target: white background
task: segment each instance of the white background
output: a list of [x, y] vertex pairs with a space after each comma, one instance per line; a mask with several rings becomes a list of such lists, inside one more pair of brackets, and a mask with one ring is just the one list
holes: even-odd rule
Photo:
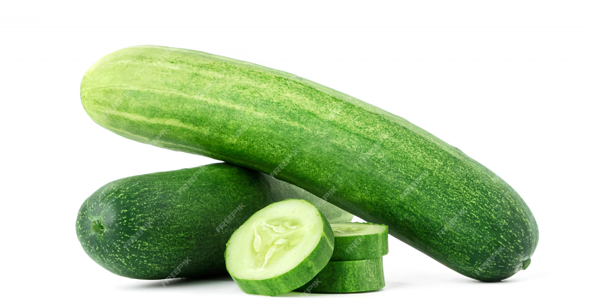
[[588, 299], [588, 204], [590, 68], [590, 10], [589, 1], [470, 1], [451, 1], [263, 2], [175, 1], [19, 1], [1, 1], [0, 8], [1, 185], [0, 248], [1, 268], [0, 297], [4, 299], [35, 297], [73, 299], [232, 299], [257, 297], [243, 294], [229, 278], [204, 281], [177, 281], [163, 288], [158, 282], [134, 280], [112, 275], [88, 258], [75, 236], [75, 218], [80, 205], [95, 189], [117, 178], [140, 174], [191, 167], [214, 162], [208, 158], [165, 150], [129, 141], [97, 126], [86, 114], [79, 100], [79, 86], [84, 72], [99, 58], [117, 49], [140, 44], [164, 45], [205, 51], [284, 70], [339, 90], [403, 117], [457, 147], [501, 176], [521, 194], [535, 215], [540, 228], [540, 243], [528, 269], [501, 283], [485, 284], [463, 277], [390, 236], [390, 254], [385, 257], [386, 289], [371, 294], [319, 295], [327, 298], [440, 299], [501, 299], [561, 297], [568, 295]]

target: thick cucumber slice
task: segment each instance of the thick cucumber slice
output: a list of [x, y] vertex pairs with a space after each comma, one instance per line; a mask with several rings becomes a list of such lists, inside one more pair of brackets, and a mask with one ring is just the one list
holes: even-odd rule
[[335, 242], [334, 252], [331, 261], [342, 261], [361, 260], [382, 257], [388, 253], [388, 227], [385, 225], [381, 225], [369, 223], [340, 223], [331, 225], [334, 232]]
[[323, 269], [329, 261], [332, 255], [334, 247], [334, 237], [329, 223], [314, 205], [304, 200], [289, 199], [272, 204], [255, 213], [240, 227], [233, 234], [227, 244], [225, 255], [227, 270], [239, 287], [246, 293], [272, 296], [282, 294], [293, 290], [309, 281]]
[[385, 286], [384, 275], [383, 270], [382, 257], [373, 259], [349, 261], [330, 261], [325, 268], [310, 281], [296, 290], [297, 292], [312, 293], [347, 293], [373, 291], [381, 289]]

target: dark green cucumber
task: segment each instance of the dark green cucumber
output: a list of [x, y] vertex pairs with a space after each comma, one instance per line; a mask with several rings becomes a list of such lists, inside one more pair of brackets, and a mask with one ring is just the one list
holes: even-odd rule
[[310, 281], [294, 291], [306, 293], [348, 293], [374, 291], [382, 289], [385, 286], [382, 257], [364, 260], [342, 261], [330, 261], [323, 270], [319, 273]]
[[375, 258], [380, 258], [388, 253], [388, 230], [387, 226], [383, 225], [368, 223], [339, 223], [331, 224], [334, 234], [335, 241], [334, 252], [331, 259], [333, 261], [340, 261], [361, 260]]
[[228, 164], [213, 164], [195, 168], [130, 177], [114, 181], [100, 188], [85, 201], [78, 214], [76, 225], [77, 236], [84, 249], [91, 258], [109, 271], [122, 276], [141, 279], [162, 279], [174, 277], [202, 277], [227, 274], [223, 254], [227, 242], [232, 233], [255, 212], [271, 203], [291, 197], [305, 198], [319, 205], [321, 210], [338, 219], [346, 219], [349, 214], [333, 206], [323, 205], [324, 201], [298, 188], [292, 188], [287, 184], [264, 174]]
[[241, 289], [246, 293], [253, 294], [274, 296], [289, 292], [306, 283], [323, 269], [329, 261], [334, 249], [334, 238], [330, 225], [325, 218], [315, 206], [307, 201], [298, 199], [289, 199], [272, 204], [257, 212], [253, 215], [233, 233], [227, 244], [225, 255], [226, 265], [228, 272]]
[[154, 46], [138, 46], [117, 51], [101, 59], [86, 72], [81, 87], [82, 104], [91, 118], [100, 125], [124, 137], [170, 149], [203, 155], [264, 172], [305, 189], [370, 222], [389, 225], [389, 233], [460, 273], [482, 281], [498, 281], [511, 276], [528, 265], [538, 242], [538, 228], [532, 213], [516, 191], [495, 174], [462, 152], [402, 118], [341, 93], [291, 74], [236, 60], [196, 51]]

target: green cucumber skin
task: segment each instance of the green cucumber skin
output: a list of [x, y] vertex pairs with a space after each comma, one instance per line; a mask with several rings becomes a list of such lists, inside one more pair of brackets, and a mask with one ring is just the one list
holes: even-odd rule
[[296, 289], [295, 291], [306, 293], [349, 293], [374, 291], [382, 289], [385, 285], [382, 257], [364, 260], [344, 261], [332, 261], [327, 264], [325, 268], [310, 281], [304, 285]]
[[84, 76], [81, 87], [81, 98], [85, 110], [96, 123], [122, 136], [147, 144], [164, 131], [157, 145], [164, 148], [203, 155], [271, 174], [321, 197], [329, 194], [328, 201], [370, 222], [388, 225], [390, 234], [465, 276], [484, 281], [497, 281], [510, 277], [528, 264], [538, 242], [538, 227], [530, 210], [518, 194], [498, 176], [460, 151], [404, 119], [344, 94], [287, 73], [244, 62], [196, 51], [154, 46], [139, 46], [120, 50], [106, 56], [91, 67]]
[[[209, 277], [227, 274], [224, 258], [225, 245], [235, 229], [254, 213], [270, 203], [285, 199], [280, 197], [305, 197], [315, 204], [323, 201], [300, 189], [291, 189], [284, 183], [260, 173], [229, 164], [222, 163], [188, 169], [135, 176], [114, 181], [100, 188], [85, 201], [79, 211], [76, 223], [77, 236], [86, 253], [96, 262], [108, 270], [121, 276], [139, 279], [166, 279], [178, 268], [180, 272], [172, 277]], [[105, 230], [102, 234], [92, 229], [93, 221]], [[338, 216], [337, 212], [330, 212], [333, 216]]]
[[[388, 238], [387, 231], [384, 231], [383, 234], [372, 234], [353, 236], [335, 236], [335, 241], [334, 252], [330, 261], [340, 261], [363, 260], [381, 257], [388, 254]], [[377, 226], [382, 224], [373, 224]]]
[[[237, 278], [230, 273], [230, 275], [243, 292], [250, 294], [274, 296], [290, 292], [308, 282], [317, 274], [324, 269], [329, 262], [334, 249], [334, 236], [330, 225], [326, 218], [321, 214], [323, 222], [323, 233], [319, 243], [306, 259], [293, 269], [276, 277], [271, 278], [264, 280], [248, 280]], [[286, 199], [285, 201], [294, 199]]]

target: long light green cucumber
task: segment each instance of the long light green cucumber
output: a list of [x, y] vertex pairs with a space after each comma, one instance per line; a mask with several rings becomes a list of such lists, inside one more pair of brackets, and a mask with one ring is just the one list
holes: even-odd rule
[[333, 230], [335, 242], [334, 252], [330, 261], [338, 261], [361, 260], [376, 258], [380, 258], [388, 253], [388, 230], [387, 226], [383, 225], [368, 223], [357, 223], [350, 222], [346, 223], [339, 223], [331, 224]]
[[363, 260], [341, 261], [330, 261], [322, 271], [306, 284], [295, 290], [296, 291], [306, 293], [348, 293], [374, 291], [381, 289], [385, 286], [382, 257]]
[[[93, 65], [84, 76], [81, 87], [82, 104], [91, 118], [100, 125], [124, 137], [170, 149], [203, 155], [260, 171], [298, 186], [370, 222], [389, 225], [389, 233], [460, 273], [482, 281], [500, 281], [527, 267], [538, 242], [538, 228], [532, 213], [516, 191], [495, 174], [462, 152], [402, 118], [339, 92], [290, 74], [249, 63], [196, 51], [154, 46], [139, 46], [120, 50], [106, 56]], [[358, 78], [370, 80], [366, 74]]]
[[289, 292], [309, 281], [323, 269], [329, 261], [334, 249], [334, 238], [330, 225], [325, 218], [314, 205], [304, 200], [294, 199], [288, 199], [270, 205], [255, 213], [234, 232], [228, 242], [225, 253], [226, 265], [228, 272], [241, 289], [246, 293], [273, 296]]
[[76, 223], [77, 236], [83, 248], [92, 259], [109, 271], [122, 276], [140, 279], [163, 279], [177, 277], [209, 277], [227, 273], [223, 255], [225, 245], [234, 231], [255, 212], [272, 203], [292, 197], [300, 197], [310, 200], [322, 211], [338, 220], [345, 218], [349, 214], [333, 206], [323, 205], [324, 201], [300, 189], [258, 172], [227, 164], [212, 164], [195, 168], [135, 176], [116, 180], [100, 188], [85, 201], [79, 211]]

